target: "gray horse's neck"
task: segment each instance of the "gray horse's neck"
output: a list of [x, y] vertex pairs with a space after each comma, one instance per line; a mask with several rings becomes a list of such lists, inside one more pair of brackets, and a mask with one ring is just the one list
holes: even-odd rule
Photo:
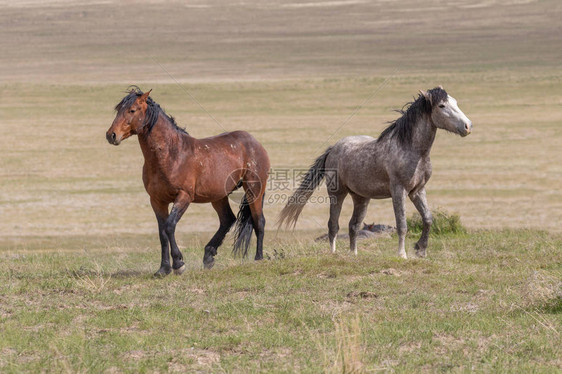
[[436, 127], [432, 123], [430, 118], [423, 116], [425, 117], [420, 118], [417, 123], [413, 126], [412, 143], [406, 146], [412, 151], [419, 154], [421, 156], [428, 156], [430, 152], [432, 146], [435, 139], [436, 131]]

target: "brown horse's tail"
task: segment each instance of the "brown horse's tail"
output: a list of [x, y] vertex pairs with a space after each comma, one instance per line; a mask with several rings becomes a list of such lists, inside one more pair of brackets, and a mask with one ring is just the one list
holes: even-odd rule
[[298, 188], [289, 199], [286, 205], [280, 213], [279, 215], [277, 225], [279, 229], [284, 223], [286, 227], [292, 226], [294, 228], [299, 217], [304, 207], [316, 188], [320, 185], [325, 176], [325, 165], [327, 157], [333, 148], [329, 146], [324, 153], [315, 160], [306, 174], [302, 182]]
[[250, 208], [245, 194], [242, 200], [240, 205], [240, 209], [237, 216], [236, 224], [234, 234], [234, 244], [233, 251], [235, 255], [242, 253], [243, 258], [247, 256], [248, 250], [252, 235], [253, 231], [253, 221]]

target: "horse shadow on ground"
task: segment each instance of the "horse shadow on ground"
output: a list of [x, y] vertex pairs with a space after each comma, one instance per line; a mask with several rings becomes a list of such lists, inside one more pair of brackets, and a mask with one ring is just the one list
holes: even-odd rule
[[94, 269], [81, 267], [78, 269], [69, 269], [68, 272], [72, 278], [81, 279], [85, 277], [92, 278], [99, 277], [103, 277], [116, 279], [137, 278], [141, 278], [145, 277], [152, 276], [152, 273], [139, 269], [127, 269], [119, 270], [111, 272], [107, 272], [102, 269]]
[[[394, 227], [382, 224], [364, 224], [363, 228], [357, 232], [357, 240], [361, 240], [369, 238], [380, 237], [390, 237], [395, 231], [396, 233], [396, 228]], [[325, 234], [316, 238], [315, 241], [328, 241], [328, 234]], [[338, 234], [337, 239], [349, 239], [349, 234]]]

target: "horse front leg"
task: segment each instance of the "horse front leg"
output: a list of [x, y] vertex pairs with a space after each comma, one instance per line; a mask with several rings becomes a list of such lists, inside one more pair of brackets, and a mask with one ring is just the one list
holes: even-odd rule
[[427, 202], [425, 188], [421, 188], [416, 194], [410, 196], [411, 201], [412, 201], [419, 213], [422, 218], [423, 225], [422, 232], [419, 240], [415, 245], [416, 256], [421, 257], [426, 257], [426, 251], [428, 244], [428, 238], [430, 230], [432, 223], [432, 215]]
[[165, 230], [166, 225], [166, 221], [169, 215], [168, 210], [167, 204], [163, 204], [151, 199], [151, 205], [155, 213], [157, 219], [159, 236], [161, 247], [161, 262], [160, 269], [153, 275], [156, 277], [163, 277], [171, 273], [172, 269], [171, 268], [169, 254], [169, 241], [168, 236]]
[[399, 185], [392, 186], [392, 199], [396, 222], [397, 232], [399, 239], [398, 252], [398, 256], [407, 259], [407, 255], [405, 249], [405, 238], [407, 230], [406, 216], [405, 211], [405, 202], [406, 192], [403, 186]]
[[186, 267], [183, 261], [183, 256], [177, 245], [175, 238], [175, 232], [176, 226], [188, 207], [191, 201], [190, 197], [185, 193], [180, 193], [173, 205], [169, 215], [165, 223], [165, 232], [167, 235], [170, 242], [170, 246], [173, 263], [172, 267], [175, 274], [180, 275], [185, 271]]

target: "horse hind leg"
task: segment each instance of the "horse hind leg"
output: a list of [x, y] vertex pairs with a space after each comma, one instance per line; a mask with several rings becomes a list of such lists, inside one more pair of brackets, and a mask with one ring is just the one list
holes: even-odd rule
[[353, 213], [351, 219], [349, 223], [349, 227], [350, 249], [357, 256], [357, 233], [360, 229], [367, 212], [367, 210], [370, 200], [369, 198], [365, 198], [355, 194], [352, 194], [352, 197], [354, 205]]
[[222, 244], [225, 237], [237, 219], [232, 210], [227, 196], [222, 199], [211, 204], [219, 216], [220, 225], [217, 231], [206, 246], [203, 260], [204, 267], [208, 269], [212, 268], [214, 264], [214, 258], [217, 254], [218, 247]]
[[256, 236], [257, 241], [256, 245], [256, 249], [255, 260], [263, 260], [263, 242], [265, 229], [265, 225], [266, 221], [263, 212], [263, 207], [265, 191], [259, 191], [259, 195], [256, 197], [252, 197], [255, 195], [250, 194], [248, 202], [252, 218], [252, 223]]
[[336, 244], [337, 234], [339, 230], [339, 218], [344, 200], [348, 193], [342, 193], [338, 194], [329, 194], [330, 208], [330, 215], [328, 223], [328, 236], [330, 244], [331, 252], [334, 253], [336, 252]]

